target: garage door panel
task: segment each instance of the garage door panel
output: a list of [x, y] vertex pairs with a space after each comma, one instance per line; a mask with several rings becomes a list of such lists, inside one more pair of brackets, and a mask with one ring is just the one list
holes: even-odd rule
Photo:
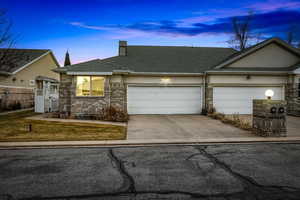
[[201, 104], [202, 106], [201, 97], [201, 87], [137, 87], [129, 86], [128, 89], [128, 102], [127, 102], [129, 114], [196, 114], [201, 113]]
[[267, 89], [271, 89], [274, 91], [274, 95], [272, 99], [276, 100], [280, 100], [284, 99], [283, 96], [283, 89], [280, 87], [214, 87], [213, 90], [213, 104], [217, 111], [222, 113], [229, 114], [239, 113], [240, 114], [252, 114], [252, 103], [253, 99], [265, 99], [265, 92]]

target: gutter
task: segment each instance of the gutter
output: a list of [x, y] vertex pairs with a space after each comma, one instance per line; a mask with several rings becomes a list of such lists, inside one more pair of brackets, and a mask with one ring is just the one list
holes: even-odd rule
[[62, 69], [56, 68], [58, 69], [53, 69], [54, 72], [61, 73], [65, 73], [68, 75], [150, 75], [148, 76], [153, 75], [164, 76], [171, 75], [190, 76], [201, 76], [205, 74], [203, 73], [178, 73], [160, 72], [135, 72], [128, 70], [114, 70], [111, 72], [83, 72], [67, 71], [67, 69]]
[[13, 73], [2, 71], [0, 71], [0, 75], [8, 76], [13, 75]]

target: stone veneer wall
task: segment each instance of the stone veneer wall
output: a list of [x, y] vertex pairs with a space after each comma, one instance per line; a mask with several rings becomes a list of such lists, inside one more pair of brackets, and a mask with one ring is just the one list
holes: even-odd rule
[[124, 111], [127, 113], [127, 89], [126, 85], [123, 81], [118, 83], [114, 82], [110, 84], [110, 102], [111, 106], [115, 107]]
[[287, 84], [285, 91], [286, 99], [288, 104], [287, 105], [287, 113], [291, 115], [300, 116], [300, 98], [298, 96], [299, 91], [298, 86], [296, 83], [292, 82], [292, 83]]
[[209, 86], [207, 87], [206, 87], [205, 102], [205, 106], [207, 110], [207, 112], [212, 112], [213, 110], [213, 87]]
[[[287, 102], [282, 100], [253, 100], [253, 117], [252, 121], [253, 133], [259, 135], [259, 136], [270, 137], [285, 137], [287, 133], [286, 122], [286, 118]], [[273, 113], [270, 110], [275, 109]], [[282, 112], [280, 112], [280, 109], [282, 109]]]
[[59, 111], [62, 115], [63, 114], [69, 115], [71, 110], [71, 94], [72, 80], [72, 76], [69, 76], [64, 74], [60, 74], [60, 78], [59, 93]]
[[112, 106], [121, 110], [126, 111], [126, 85], [122, 82], [110, 82], [111, 77], [106, 76], [105, 80], [104, 93], [104, 97], [76, 97], [76, 81], [75, 76], [70, 76], [62, 74], [61, 77], [60, 96], [59, 101], [60, 113], [64, 114], [65, 112], [73, 118], [95, 118], [95, 117], [99, 118], [103, 117], [104, 113], [103, 112], [105, 108]]
[[34, 107], [34, 91], [33, 89], [25, 88], [12, 88], [0, 87], [0, 111], [11, 110], [23, 108], [30, 108]]

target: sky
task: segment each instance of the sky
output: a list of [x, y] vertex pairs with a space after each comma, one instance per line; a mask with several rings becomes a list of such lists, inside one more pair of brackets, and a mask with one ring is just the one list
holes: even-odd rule
[[300, 0], [268, 0], [264, 1], [254, 0], [239, 0], [235, 1], [221, 0], [68, 0], [1, 0], [0, 8], [5, 9], [7, 18], [13, 23], [11, 31], [17, 39], [15, 46], [19, 48], [32, 48], [51, 49], [60, 63], [63, 64], [65, 52], [69, 51], [72, 64], [86, 61], [91, 59], [111, 57], [117, 55], [118, 40], [127, 40], [129, 45], [207, 46], [228, 47], [227, 41], [230, 39], [232, 31], [231, 17], [245, 18], [250, 11], [252, 15], [251, 30], [262, 38], [279, 37], [286, 39], [287, 32], [292, 29], [298, 32], [300, 25]]

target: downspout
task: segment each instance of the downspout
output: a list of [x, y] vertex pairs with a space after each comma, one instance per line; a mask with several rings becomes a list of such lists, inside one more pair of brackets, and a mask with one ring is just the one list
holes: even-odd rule
[[108, 97], [109, 101], [108, 104], [108, 108], [112, 107], [111, 106], [111, 91], [112, 93], [111, 88], [111, 76], [108, 76], [108, 80], [109, 90], [109, 99]]
[[206, 101], [206, 72], [204, 72], [203, 79], [203, 103], [202, 107], [203, 105], [202, 114], [205, 114], [205, 111], [203, 113], [203, 109], [204, 110], [207, 110]]

